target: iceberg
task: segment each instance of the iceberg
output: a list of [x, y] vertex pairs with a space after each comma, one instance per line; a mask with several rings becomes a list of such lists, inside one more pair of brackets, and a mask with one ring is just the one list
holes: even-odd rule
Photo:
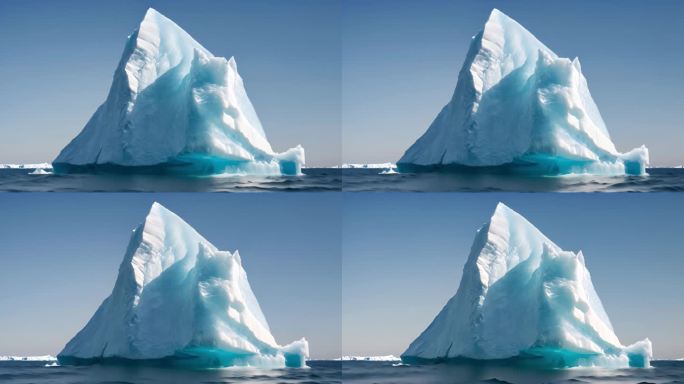
[[559, 57], [522, 26], [495, 8], [486, 22], [483, 30], [473, 38], [451, 100], [440, 112], [427, 130], [404, 154], [398, 162], [400, 170], [415, 171], [437, 169], [456, 169], [462, 171], [484, 171], [541, 175], [585, 174], [624, 175], [644, 175], [649, 162], [647, 147], [642, 146], [626, 153], [617, 152], [597, 106], [592, 98], [578, 58], [572, 60]]
[[238, 252], [220, 251], [179, 217], [159, 204], [154, 202], [144, 222], [134, 230], [111, 295], [105, 299], [85, 327], [72, 338], [57, 356], [60, 364], [86, 364], [106, 362], [164, 364], [193, 368], [244, 366], [276, 368], [281, 367], [304, 367], [309, 355], [307, 341], [303, 338], [283, 347], [276, 343], [249, 283]]
[[83, 172], [100, 171], [204, 175], [221, 174], [298, 175], [305, 160], [303, 147], [298, 146], [281, 153], [274, 152], [245, 89], [234, 58], [216, 57], [171, 20], [150, 7], [137, 29], [130, 35], [115, 73], [106, 101], [99, 107], [83, 129], [60, 153], [52, 163], [56, 172]]
[[560, 368], [580, 366], [623, 367], [648, 367], [652, 358], [652, 343], [647, 339], [626, 347], [621, 344], [595, 290], [582, 253], [564, 251], [545, 236], [522, 216], [500, 202], [491, 219], [479, 229], [466, 262], [458, 291], [447, 303], [424, 332], [413, 341], [401, 357], [404, 362], [438, 361], [453, 359], [502, 360], [550, 368]]

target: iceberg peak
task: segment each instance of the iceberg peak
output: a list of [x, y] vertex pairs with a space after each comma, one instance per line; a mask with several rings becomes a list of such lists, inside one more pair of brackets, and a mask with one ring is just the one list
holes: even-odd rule
[[638, 149], [639, 154], [626, 159], [615, 147], [597, 107], [592, 98], [578, 59], [560, 58], [519, 23], [497, 9], [493, 9], [479, 34], [472, 40], [451, 100], [441, 111], [424, 134], [408, 149], [397, 163], [400, 169], [415, 170], [449, 167], [467, 167], [501, 171], [548, 175], [580, 173], [605, 174], [645, 174], [649, 154], [645, 149]]
[[94, 170], [159, 173], [205, 174], [229, 173], [236, 174], [299, 175], [305, 159], [303, 147], [298, 146], [281, 153], [274, 152], [246, 91], [243, 80], [238, 72], [235, 58], [216, 57], [173, 21], [150, 7], [135, 32], [129, 36], [106, 100], [97, 110], [80, 133], [63, 149], [53, 163], [56, 172], [89, 172]]
[[111, 294], [102, 303], [85, 327], [68, 342], [58, 357], [61, 364], [80, 364], [97, 362], [108, 359], [129, 360], [159, 360], [170, 364], [204, 368], [228, 366], [303, 367], [308, 356], [308, 344], [305, 338], [285, 346], [278, 345], [271, 333], [269, 326], [249, 283], [239, 252], [220, 251], [177, 215], [155, 201], [143, 221], [133, 232]]
[[462, 278], [456, 294], [450, 299], [424, 332], [414, 340], [401, 357], [406, 361], [465, 358], [482, 360], [503, 359], [516, 359], [520, 362], [552, 367], [595, 366], [618, 367], [647, 367], [652, 356], [652, 348], [649, 339], [627, 346], [621, 344], [595, 290], [582, 252], [569, 252], [563, 250], [545, 236], [525, 218], [504, 204], [499, 203], [489, 221], [478, 231], [463, 270]]

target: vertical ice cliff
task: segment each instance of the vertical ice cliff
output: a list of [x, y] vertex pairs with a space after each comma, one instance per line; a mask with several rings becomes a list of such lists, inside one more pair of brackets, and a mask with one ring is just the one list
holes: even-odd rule
[[429, 326], [408, 348], [401, 357], [405, 360], [425, 359], [436, 360], [463, 358], [488, 360], [515, 358], [521, 361], [551, 367], [595, 366], [616, 367], [648, 367], [652, 354], [651, 343], [647, 338], [628, 347], [621, 344], [595, 290], [582, 253], [565, 252], [523, 217], [500, 202], [492, 217], [478, 232], [471, 249], [457, 293], [451, 298]]
[[118, 66], [106, 101], [100, 106], [80, 133], [61, 152], [53, 163], [56, 172], [86, 171], [96, 169], [135, 172], [164, 172], [194, 174], [235, 173], [240, 174], [299, 174], [304, 161], [304, 150], [299, 146], [280, 154], [273, 151], [245, 89], [234, 58], [215, 57], [175, 23], [150, 7], [138, 28], [129, 38]]
[[105, 299], [88, 323], [64, 348], [57, 357], [62, 364], [78, 364], [114, 360], [132, 362], [143, 360], [193, 367], [250, 366], [275, 367], [303, 367], [308, 356], [308, 344], [305, 338], [283, 347], [276, 343], [249, 283], [238, 252], [232, 253], [218, 250], [179, 217], [159, 204], [154, 202], [144, 222], [134, 230], [111, 295]]
[[494, 8], [481, 32], [474, 37], [459, 76], [455, 91], [451, 100], [441, 111], [425, 133], [409, 148], [398, 162], [401, 169], [419, 169], [449, 166], [466, 167], [496, 167], [516, 172], [547, 175], [578, 173], [605, 174], [644, 174], [649, 161], [648, 150], [643, 146], [623, 154], [616, 150], [598, 109], [592, 98], [578, 59], [560, 58], [518, 23]]

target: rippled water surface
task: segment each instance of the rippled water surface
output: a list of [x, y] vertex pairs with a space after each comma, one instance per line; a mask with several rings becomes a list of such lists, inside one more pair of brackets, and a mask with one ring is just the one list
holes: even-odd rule
[[64, 192], [68, 191], [137, 192], [218, 192], [255, 191], [339, 191], [341, 187], [341, 170], [325, 168], [308, 168], [303, 170], [304, 176], [283, 176], [261, 177], [230, 176], [190, 177], [167, 175], [102, 174], [31, 174], [34, 169], [0, 169], [0, 191], [31, 191], [40, 192], [53, 191]]
[[56, 175], [52, 174], [30, 174], [33, 169], [0, 169], [0, 191], [60, 191], [147, 192], [225, 192], [248, 191], [386, 191], [413, 192], [438, 192], [459, 191], [463, 192], [498, 191], [543, 192], [649, 192], [684, 191], [684, 168], [656, 168], [648, 170], [649, 176], [580, 176], [544, 177], [444, 172], [381, 174], [382, 169], [356, 169], [306, 168], [303, 176], [247, 177], [243, 176], [186, 177], [169, 175], [83, 174]]
[[91, 366], [46, 366], [46, 362], [21, 362], [1, 361], [0, 366], [0, 383], [15, 384], [26, 384], [30, 383], [43, 384], [77, 384], [132, 383], [149, 384], [204, 383], [208, 384], [231, 383], [320, 383], [324, 384], [341, 382], [341, 362], [327, 361], [312, 361], [308, 363], [310, 367], [306, 369], [283, 369], [267, 370], [243, 368], [236, 368], [194, 371], [168, 368], [112, 366], [95, 365]]
[[646, 369], [622, 369], [618, 370], [598, 369], [587, 369], [543, 370], [521, 369], [508, 366], [489, 366], [458, 364], [444, 364], [399, 366], [395, 363], [389, 362], [350, 362], [344, 361], [342, 371], [342, 378], [344, 383], [376, 383], [380, 384], [447, 383], [457, 384], [474, 383], [624, 383], [641, 383], [668, 384], [684, 383], [684, 361], [656, 361], [652, 363], [653, 367]]
[[357, 169], [342, 169], [343, 191], [388, 191], [443, 192], [454, 191], [469, 192], [492, 191], [546, 192], [651, 192], [684, 191], [684, 168], [657, 168], [647, 169], [649, 176], [594, 176], [578, 175], [554, 177], [537, 177], [517, 175], [443, 172], [381, 174], [382, 169]]

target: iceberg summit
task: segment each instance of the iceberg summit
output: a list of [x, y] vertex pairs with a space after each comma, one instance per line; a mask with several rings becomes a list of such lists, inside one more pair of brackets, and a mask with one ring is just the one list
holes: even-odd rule
[[425, 331], [413, 341], [401, 357], [405, 362], [440, 361], [455, 359], [500, 360], [548, 368], [561, 368], [581, 366], [622, 367], [648, 367], [652, 356], [651, 342], [647, 339], [628, 346], [621, 344], [594, 288], [582, 254], [562, 250], [523, 217], [500, 202], [492, 217], [477, 233], [456, 294], [451, 298]]
[[522, 26], [495, 8], [481, 32], [473, 37], [452, 98], [441, 111], [427, 130], [404, 154], [398, 162], [399, 170], [410, 171], [452, 169], [463, 171], [485, 171], [539, 175], [586, 174], [621, 175], [644, 175], [649, 162], [647, 147], [642, 146], [625, 153], [618, 152], [613, 143], [597, 106], [592, 98], [578, 58], [572, 60], [559, 57]]
[[150, 7], [138, 28], [129, 37], [113, 79], [106, 101], [99, 107], [83, 129], [60, 153], [53, 162], [55, 173], [94, 171], [148, 173], [167, 173], [197, 175], [224, 174], [277, 175], [299, 175], [305, 159], [303, 147], [298, 146], [279, 154], [273, 151], [245, 89], [234, 58], [215, 57], [175, 23]]
[[244, 366], [273, 368], [286, 367], [304, 367], [308, 355], [308, 342], [303, 338], [284, 347], [276, 343], [249, 283], [238, 252], [232, 253], [218, 250], [179, 217], [159, 204], [154, 202], [144, 222], [134, 230], [111, 295], [106, 298], [83, 329], [67, 343], [58, 356], [59, 364], [85, 364], [109, 362], [163, 364], [193, 368]]

